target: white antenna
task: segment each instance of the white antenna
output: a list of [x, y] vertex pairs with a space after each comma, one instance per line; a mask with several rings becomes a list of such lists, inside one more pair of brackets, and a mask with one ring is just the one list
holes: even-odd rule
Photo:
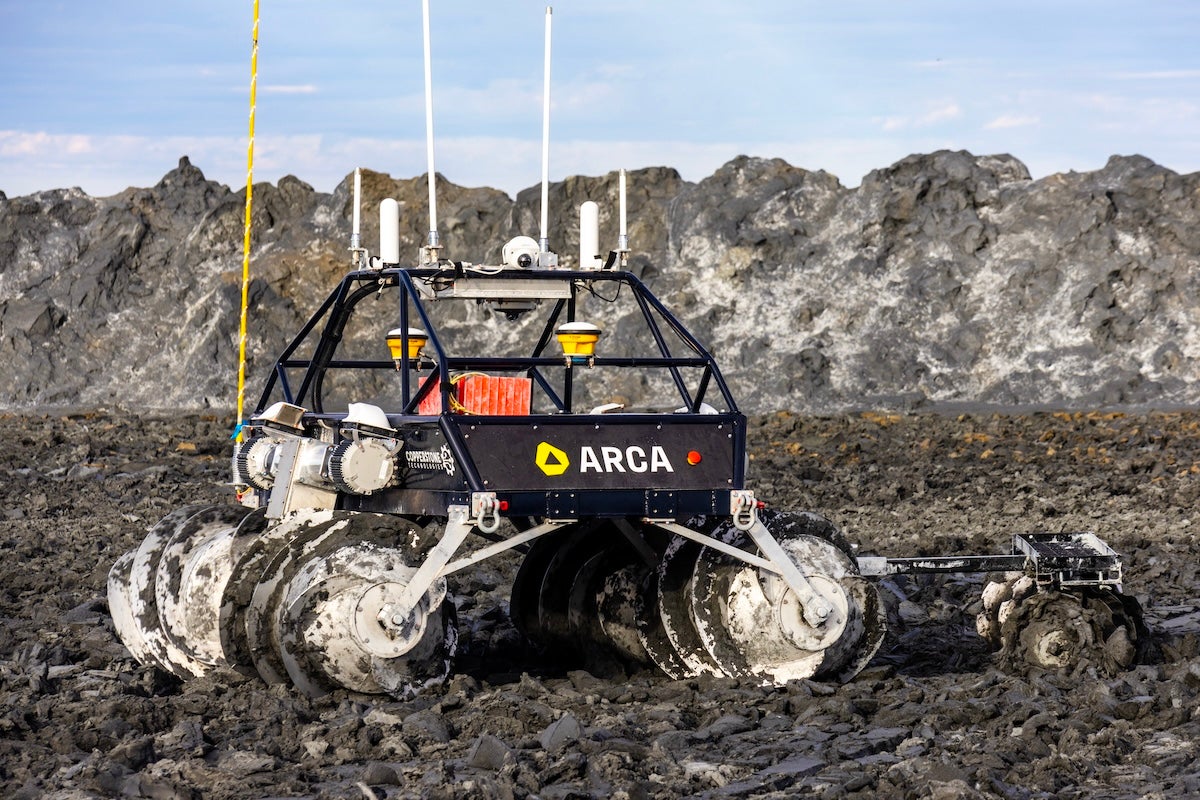
[[365, 249], [361, 247], [360, 213], [361, 203], [361, 168], [356, 168], [354, 173], [353, 190], [352, 229], [350, 247], [353, 267], [357, 268], [361, 267], [364, 261]]
[[435, 176], [432, 95], [432, 79], [429, 0], [422, 0], [423, 20], [425, 91], [427, 163], [429, 200], [429, 232], [426, 250], [426, 261], [437, 262], [440, 245], [437, 228], [436, 181]]
[[551, 35], [552, 7], [547, 6], [545, 20], [544, 67], [542, 165], [541, 206], [539, 249], [541, 254], [539, 266], [549, 266], [548, 261], [549, 246], [547, 233], [548, 225], [549, 140], [550, 92], [551, 58]]
[[583, 270], [591, 270], [600, 269], [603, 263], [599, 255], [599, 205], [593, 201], [588, 200], [582, 203], [579, 210], [580, 219], [579, 226], [579, 262], [578, 269]]
[[626, 179], [626, 170], [622, 168], [619, 172], [619, 224], [617, 253], [622, 267], [626, 266], [629, 250], [629, 245], [627, 229], [627, 202]]
[[400, 261], [399, 245], [400, 239], [400, 213], [398, 201], [392, 198], [386, 198], [380, 202], [380, 253], [379, 260], [382, 265], [397, 265]]

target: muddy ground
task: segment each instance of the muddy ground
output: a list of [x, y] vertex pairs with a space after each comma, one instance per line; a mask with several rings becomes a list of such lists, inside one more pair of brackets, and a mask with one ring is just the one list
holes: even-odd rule
[[493, 561], [458, 586], [464, 653], [449, 684], [409, 702], [340, 694], [316, 700], [230, 672], [183, 683], [133, 661], [115, 637], [105, 604], [105, 577], [114, 558], [137, 544], [149, 524], [186, 502], [227, 502], [228, 419], [195, 417], [174, 421], [113, 414], [0, 417], [0, 797], [641, 798], [694, 797], [879, 797], [1130, 798], [1200, 796], [1200, 520], [1200, 413], [1037, 415], [856, 415], [814, 419], [784, 414], [754, 419], [750, 429], [757, 491], [778, 507], [819, 510], [832, 518], [865, 553], [900, 555], [1005, 552], [1013, 532], [1095, 530], [1126, 556], [1127, 588], [1145, 605], [1158, 652], [1149, 663], [1112, 678], [1086, 663], [1072, 674], [1000, 672], [973, 628], [982, 576], [893, 581], [883, 588], [899, 624], [866, 672], [845, 686], [806, 681], [768, 688], [728, 679], [673, 681], [645, 672], [614, 680], [532, 658], [507, 622], [507, 594], [515, 559]]

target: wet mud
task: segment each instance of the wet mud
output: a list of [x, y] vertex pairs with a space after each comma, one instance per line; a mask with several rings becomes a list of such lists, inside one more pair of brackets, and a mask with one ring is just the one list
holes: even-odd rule
[[151, 797], [156, 798], [483, 798], [864, 797], [1134, 798], [1200, 796], [1200, 519], [1200, 413], [870, 414], [818, 418], [781, 414], [753, 418], [750, 430], [754, 489], [774, 507], [818, 511], [832, 519], [863, 555], [915, 556], [1006, 552], [1013, 533], [1093, 530], [1125, 556], [1126, 588], [1144, 607], [1153, 645], [1146, 663], [1113, 676], [1087, 659], [1067, 674], [1000, 662], [974, 630], [985, 575], [891, 579], [880, 584], [892, 628], [872, 663], [848, 685], [803, 680], [770, 687], [733, 679], [671, 680], [651, 672], [619, 673], [611, 662], [587, 669], [562, 653], [534, 653], [508, 620], [508, 593], [520, 559], [515, 553], [485, 563], [453, 584], [458, 610], [460, 658], [448, 684], [406, 701], [336, 692], [319, 700], [227, 670], [185, 683], [134, 661], [115, 636], [104, 593], [108, 568], [160, 518], [185, 503], [232, 502], [227, 485], [230, 419], [194, 416], [173, 420], [106, 413], [0, 416], [0, 768], [0, 796], [11, 798]]

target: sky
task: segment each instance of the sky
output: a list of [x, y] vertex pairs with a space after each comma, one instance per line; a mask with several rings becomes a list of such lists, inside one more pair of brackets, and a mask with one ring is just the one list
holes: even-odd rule
[[[737, 155], [779, 157], [800, 168], [831, 172], [847, 187], [911, 154], [947, 149], [1016, 156], [1037, 176], [1100, 169], [1111, 155], [1143, 155], [1182, 174], [1200, 169], [1200, 4], [1189, 0], [840, 0], [564, 0], [553, 7], [550, 179], [605, 174], [618, 168], [675, 167], [686, 180], [699, 181]], [[237, 188], [247, 183], [254, 0], [0, 1], [0, 190], [10, 197], [76, 185], [95, 197], [155, 184], [186, 155], [207, 177]], [[291, 175], [328, 192], [358, 166], [408, 179], [426, 172], [422, 15], [420, 0], [260, 0], [253, 174], [256, 183]], [[544, 0], [431, 0], [436, 171], [460, 185], [496, 187], [512, 194], [541, 180]]]

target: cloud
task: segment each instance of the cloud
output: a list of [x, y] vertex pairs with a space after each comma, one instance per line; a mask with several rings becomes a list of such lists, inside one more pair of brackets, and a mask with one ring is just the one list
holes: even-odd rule
[[[58, 136], [42, 132], [0, 131], [0, 189], [12, 197], [55, 188], [78, 186], [93, 196], [113, 195], [130, 186], [152, 186], [185, 155], [211, 179], [238, 189], [246, 180], [246, 139], [239, 137]], [[322, 191], [330, 191], [358, 165], [405, 179], [423, 174], [426, 168], [424, 138], [335, 137], [318, 135], [275, 136], [259, 135], [255, 142], [254, 180], [274, 182], [291, 173]], [[552, 181], [572, 175], [602, 175], [617, 169], [666, 166], [678, 169], [685, 179], [700, 180], [746, 149], [746, 144], [673, 141], [617, 141], [560, 139], [552, 142], [550, 164]], [[436, 169], [458, 184], [495, 187], [512, 195], [541, 181], [541, 147], [539, 138], [439, 136], [436, 143]]]
[[[676, 169], [685, 181], [701, 181], [737, 155], [781, 158], [802, 169], [827, 171], [849, 188], [872, 170], [884, 168], [911, 154], [946, 148], [996, 148], [995, 140], [972, 141], [952, 138], [932, 122], [957, 119], [965, 113], [955, 103], [944, 103], [912, 116], [884, 121], [885, 132], [865, 126], [852, 135], [759, 139], [720, 138], [709, 142], [648, 138], [608, 140], [592, 135], [553, 138], [550, 157], [551, 179], [557, 181], [572, 175], [599, 176], [615, 170], [662, 166]], [[0, 132], [0, 190], [13, 197], [50, 189], [77, 186], [96, 197], [114, 194], [128, 187], [152, 187], [185, 155], [211, 179], [238, 190], [246, 181], [246, 138], [239, 136], [104, 136], [9, 130]], [[418, 128], [410, 137], [258, 134], [255, 151], [254, 181], [276, 183], [285, 175], [294, 175], [320, 191], [329, 192], [358, 165], [403, 179], [421, 176], [426, 170], [424, 141]], [[1083, 151], [1076, 135], [1057, 152], [1038, 139], [1017, 154], [1036, 175], [1071, 169], [1098, 169], [1112, 152], [1139, 151], [1178, 171], [1196, 170], [1194, 141], [1182, 135], [1196, 126], [1177, 123], [1200, 120], [1200, 109], [1112, 96], [1090, 95], [1059, 106], [1084, 110], [1083, 101], [1121, 109], [1117, 116], [1129, 128], [1118, 132], [1128, 146], [1103, 143]], [[439, 135], [436, 144], [437, 170], [459, 185], [494, 187], [511, 195], [537, 184], [541, 176], [539, 131], [535, 125], [528, 135], [459, 136]], [[1040, 116], [1013, 113], [996, 116], [984, 126], [995, 136], [1023, 125], [1036, 127], [1037, 138], [1059, 133], [1058, 127], [1041, 124], [1049, 112], [1041, 109]], [[1161, 139], [1167, 120], [1175, 120], [1179, 141]], [[1081, 112], [1073, 116], [1091, 120], [1092, 130], [1099, 129], [1095, 117]], [[1159, 142], [1153, 150], [1141, 142]]]
[[51, 154], [56, 155], [66, 154], [71, 155], [89, 154], [93, 152], [93, 141], [91, 136], [77, 134], [61, 135], [42, 132], [0, 131], [0, 157], [35, 156]]
[[311, 84], [303, 84], [301, 85], [264, 85], [258, 89], [264, 93], [271, 94], [291, 95], [298, 94], [314, 94], [318, 92], [317, 87]]
[[196, 164], [205, 166], [218, 158], [227, 164], [230, 177], [244, 183], [246, 141], [233, 137], [153, 137], [118, 135], [106, 136], [6, 130], [0, 132], [0, 190], [12, 197], [50, 189], [77, 186], [96, 196], [115, 194], [130, 186], [151, 186], [176, 165], [181, 156], [188, 154]]
[[885, 118], [882, 123], [882, 130], [887, 131], [898, 131], [913, 128], [921, 128], [930, 127], [960, 117], [962, 113], [960, 106], [956, 103], [950, 102], [931, 109], [925, 113], [918, 116], [894, 116]]
[[[185, 155], [210, 179], [238, 189], [246, 183], [246, 138], [239, 137], [56, 136], [43, 132], [0, 131], [0, 190], [13, 197], [55, 188], [78, 186], [93, 196], [111, 195], [130, 187], [154, 186]], [[561, 138], [552, 141], [550, 160], [551, 179], [557, 181], [572, 175], [600, 176], [615, 170], [663, 166], [676, 169], [685, 180], [700, 181], [737, 155], [783, 158], [800, 168], [829, 171], [849, 187], [870, 171], [890, 164], [921, 147], [892, 137], [822, 138], [805, 140], [688, 142], [681, 140]], [[285, 175], [293, 174], [320, 191], [330, 191], [359, 165], [403, 179], [422, 175], [426, 170], [424, 138], [340, 137], [319, 135], [257, 136], [255, 148], [254, 181], [276, 182]], [[436, 143], [436, 169], [460, 185], [494, 187], [512, 195], [541, 181], [540, 139], [535, 136], [439, 136]]]
[[1176, 129], [1192, 128], [1200, 114], [1200, 104], [1189, 98], [1094, 93], [1075, 98], [1075, 103], [1085, 110], [1099, 112], [1105, 116], [1105, 122], [1111, 126], [1150, 133], [1157, 127]]
[[1033, 126], [1039, 124], [1040, 118], [1036, 116], [1024, 115], [1002, 115], [985, 124], [984, 129], [990, 130], [1007, 129]]
[[1200, 70], [1187, 69], [1181, 70], [1137, 71], [1115, 73], [1112, 77], [1117, 80], [1184, 80], [1200, 78]]
[[950, 104], [934, 109], [917, 119], [917, 126], [920, 127], [937, 124], [961, 116], [961, 109], [955, 102]]
[[35, 154], [49, 140], [50, 136], [44, 132], [28, 133], [17, 131], [1, 131], [0, 136], [0, 156], [9, 157]]

